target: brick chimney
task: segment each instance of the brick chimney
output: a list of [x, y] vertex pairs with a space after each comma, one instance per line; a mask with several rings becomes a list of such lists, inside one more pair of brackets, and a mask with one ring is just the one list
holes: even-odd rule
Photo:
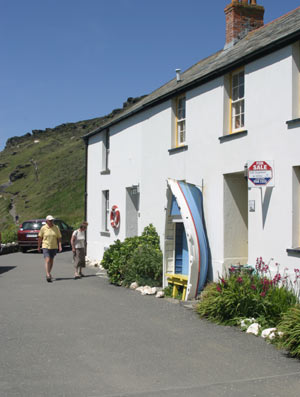
[[224, 11], [226, 16], [226, 43], [225, 48], [229, 47], [233, 45], [239, 40], [246, 36], [249, 32], [258, 28], [264, 25], [263, 17], [264, 15], [264, 7], [257, 5], [256, 0], [231, 0], [231, 4], [227, 5]]

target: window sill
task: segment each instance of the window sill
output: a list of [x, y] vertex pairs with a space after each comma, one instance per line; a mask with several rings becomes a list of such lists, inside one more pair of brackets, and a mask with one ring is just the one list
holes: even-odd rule
[[168, 151], [170, 155], [173, 154], [180, 152], [182, 152], [188, 150], [188, 145], [184, 145], [182, 146], [177, 147], [169, 149], [168, 150]]
[[108, 231], [100, 231], [100, 234], [101, 236], [110, 237], [110, 232]]
[[110, 169], [107, 169], [102, 171], [101, 170], [100, 175], [109, 175], [110, 173]]
[[293, 256], [300, 256], [300, 247], [296, 247], [298, 248], [290, 248], [286, 249], [287, 254]]
[[300, 118], [295, 118], [297, 119], [291, 119], [293, 120], [286, 121], [286, 124], [289, 126], [287, 127], [291, 127], [300, 126]]
[[220, 142], [221, 143], [237, 139], [242, 137], [247, 136], [248, 132], [247, 130], [242, 130], [244, 131], [240, 131], [225, 135], [218, 138]]

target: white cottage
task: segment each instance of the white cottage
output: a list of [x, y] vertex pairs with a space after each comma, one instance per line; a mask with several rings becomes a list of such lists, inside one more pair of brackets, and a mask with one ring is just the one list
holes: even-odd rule
[[186, 299], [194, 297], [207, 279], [215, 279], [231, 264], [255, 264], [256, 258], [261, 256], [267, 261], [272, 258], [293, 273], [300, 265], [300, 22], [300, 7], [286, 15], [264, 26], [263, 21], [264, 8], [253, 0], [233, 0], [226, 8], [226, 43], [224, 49], [201, 61], [182, 73], [178, 70], [174, 79], [133, 105], [124, 109], [103, 126], [85, 136], [87, 159], [86, 192], [86, 215], [89, 225], [87, 240], [87, 253], [90, 258], [101, 259], [106, 248], [116, 240], [139, 234], [152, 222], [160, 235], [164, 258], [164, 284], [171, 277], [187, 285]]

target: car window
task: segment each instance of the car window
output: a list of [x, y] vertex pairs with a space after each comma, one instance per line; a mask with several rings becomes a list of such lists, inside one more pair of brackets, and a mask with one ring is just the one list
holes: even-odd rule
[[22, 228], [26, 230], [40, 230], [40, 228], [46, 223], [44, 222], [25, 222], [22, 224]]

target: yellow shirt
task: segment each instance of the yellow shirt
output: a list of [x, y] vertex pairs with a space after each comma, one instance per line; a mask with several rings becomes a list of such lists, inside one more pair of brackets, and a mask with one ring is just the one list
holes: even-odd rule
[[57, 249], [58, 247], [58, 239], [62, 238], [59, 228], [55, 225], [54, 225], [50, 228], [46, 223], [40, 230], [39, 235], [42, 239], [42, 248], [53, 249]]

